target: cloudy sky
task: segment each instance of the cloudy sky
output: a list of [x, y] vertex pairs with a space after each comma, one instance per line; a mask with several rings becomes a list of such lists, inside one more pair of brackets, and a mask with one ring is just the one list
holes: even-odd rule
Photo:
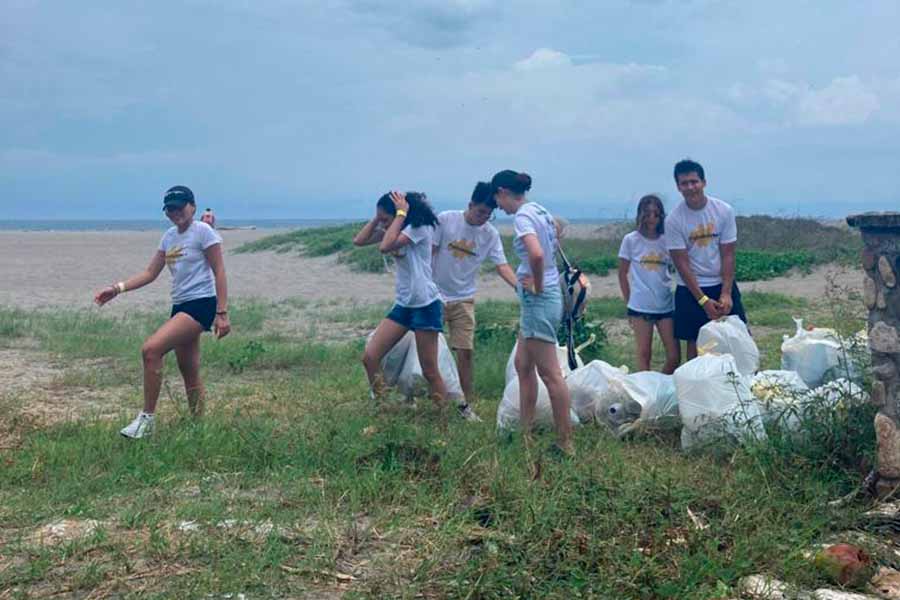
[[313, 2], [278, 0], [149, 2], [4, 0], [0, 26], [0, 200], [4, 218], [157, 218], [164, 189], [183, 183], [222, 215], [245, 218], [367, 216], [380, 193], [391, 188], [423, 190], [440, 209], [463, 205], [476, 181], [506, 167], [529, 172], [534, 178], [532, 197], [568, 218], [617, 217], [632, 213], [637, 197], [650, 191], [662, 192], [671, 206], [678, 198], [670, 176], [673, 162], [688, 155], [707, 167], [708, 191], [733, 203], [739, 212], [839, 216], [851, 211], [900, 208], [900, 3], [896, 0], [605, 0], [601, 3], [564, 0], [324, 0]]

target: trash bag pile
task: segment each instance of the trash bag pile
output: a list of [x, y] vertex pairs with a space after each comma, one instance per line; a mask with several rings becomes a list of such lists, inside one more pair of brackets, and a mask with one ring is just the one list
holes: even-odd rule
[[[869, 397], [860, 385], [864, 367], [858, 358], [866, 353], [867, 341], [864, 331], [846, 341], [831, 329], [818, 328], [804, 329], [801, 319], [795, 319], [797, 329], [793, 336], [783, 336], [781, 369], [759, 371], [759, 351], [746, 325], [735, 315], [705, 324], [698, 335], [698, 357], [683, 364], [671, 376], [655, 372], [629, 373], [626, 367], [617, 368], [603, 361], [595, 360], [571, 370], [567, 366], [565, 346], [556, 349], [572, 402], [570, 418], [573, 423], [597, 422], [622, 435], [648, 428], [681, 427], [681, 445], [684, 450], [708, 441], [725, 437], [741, 441], [766, 439], [766, 425], [774, 425], [789, 431], [798, 431], [809, 411], [838, 410], [867, 402]], [[497, 415], [497, 426], [502, 429], [515, 428], [519, 422], [518, 382], [513, 362], [515, 347], [507, 365], [507, 383]], [[552, 413], [546, 389], [540, 379], [536, 423], [552, 425]]]

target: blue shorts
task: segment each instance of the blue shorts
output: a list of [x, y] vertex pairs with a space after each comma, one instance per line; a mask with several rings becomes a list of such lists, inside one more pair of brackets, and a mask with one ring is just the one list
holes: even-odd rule
[[442, 332], [443, 320], [443, 305], [440, 299], [439, 299], [426, 306], [413, 308], [395, 304], [386, 317], [402, 326], [414, 331], [433, 331]]
[[562, 320], [563, 306], [562, 293], [559, 286], [554, 284], [547, 287], [538, 296], [522, 289], [521, 285], [517, 286], [521, 309], [520, 316], [520, 331], [523, 338], [537, 339], [548, 342], [557, 343], [557, 333]]

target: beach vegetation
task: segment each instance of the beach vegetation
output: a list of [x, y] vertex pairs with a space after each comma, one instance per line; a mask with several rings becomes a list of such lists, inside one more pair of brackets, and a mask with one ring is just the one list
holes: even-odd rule
[[[177, 597], [431, 597], [435, 598], [574, 597], [678, 599], [735, 597], [738, 578], [763, 571], [808, 586], [821, 583], [803, 553], [830, 533], [854, 526], [863, 506], [834, 507], [828, 504], [856, 487], [874, 446], [871, 406], [851, 407], [809, 420], [809, 435], [788, 436], [772, 429], [767, 444], [743, 447], [721, 446], [697, 454], [680, 451], [677, 433], [656, 432], [621, 441], [596, 424], [575, 431], [576, 460], [559, 460], [550, 452], [551, 434], [526, 447], [516, 434], [498, 435], [492, 420], [504, 386], [504, 367], [514, 341], [518, 314], [515, 302], [478, 302], [475, 408], [486, 421], [480, 425], [440, 417], [428, 407], [372, 406], [360, 362], [364, 337], [329, 339], [322, 332], [371, 327], [382, 309], [253, 301], [232, 303], [233, 334], [222, 340], [203, 337], [203, 370], [208, 390], [208, 415], [198, 422], [188, 418], [172, 356], [167, 362], [156, 435], [137, 444], [121, 438], [116, 431], [140, 403], [139, 343], [165, 316], [147, 312], [107, 318], [89, 312], [0, 310], [4, 344], [14, 350], [27, 340], [64, 370], [92, 368], [116, 374], [99, 380], [57, 379], [69, 404], [63, 409], [46, 399], [49, 392], [0, 392], [0, 441], [0, 588], [15, 596], [51, 595]], [[765, 366], [777, 362], [781, 334], [792, 332], [791, 314], [801, 313], [829, 326], [829, 308], [780, 294], [744, 293]], [[633, 349], [620, 300], [599, 298], [589, 304], [586, 323], [601, 323], [604, 335], [591, 356], [633, 367]], [[78, 398], [104, 394], [114, 416], [78, 415]], [[315, 334], [286, 334], [285, 318], [318, 313]]]

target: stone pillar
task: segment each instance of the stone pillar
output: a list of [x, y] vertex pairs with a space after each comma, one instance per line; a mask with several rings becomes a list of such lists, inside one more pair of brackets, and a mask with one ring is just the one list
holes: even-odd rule
[[877, 490], [881, 497], [900, 487], [900, 290], [897, 285], [900, 272], [900, 213], [894, 212], [857, 214], [847, 217], [848, 225], [861, 229], [864, 245], [862, 260], [864, 271], [864, 302], [869, 311], [868, 324], [869, 347], [871, 352], [874, 381], [872, 385], [872, 401], [879, 411], [875, 418], [879, 480]]

